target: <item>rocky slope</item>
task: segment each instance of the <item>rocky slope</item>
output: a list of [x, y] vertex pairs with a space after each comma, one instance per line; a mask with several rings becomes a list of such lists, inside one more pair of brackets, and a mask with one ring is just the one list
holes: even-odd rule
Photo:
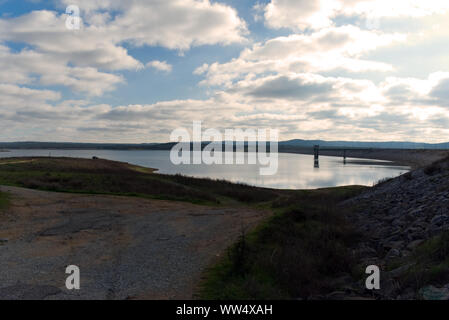
[[[365, 193], [342, 204], [351, 207], [353, 212], [350, 218], [354, 221], [364, 239], [359, 245], [356, 251], [362, 265], [378, 265], [383, 271], [383, 285], [381, 290], [376, 293], [377, 297], [386, 298], [410, 299], [432, 297], [449, 297], [449, 280], [445, 283], [436, 283], [440, 286], [428, 287], [429, 283], [435, 283], [435, 279], [427, 275], [431, 272], [440, 272], [439, 281], [443, 281], [448, 274], [449, 270], [444, 270], [444, 263], [449, 256], [449, 250], [445, 251], [438, 261], [430, 262], [426, 265], [420, 265], [418, 254], [423, 246], [430, 246], [429, 239], [435, 239], [449, 229], [449, 157], [423, 168], [415, 170], [399, 177], [379, 184]], [[432, 250], [440, 252], [442, 244], [445, 249], [449, 248], [449, 242], [438, 242], [440, 247], [436, 248], [434, 243]], [[412, 275], [420, 274], [420, 279], [412, 285], [406, 278]], [[431, 270], [438, 265], [439, 270]]]

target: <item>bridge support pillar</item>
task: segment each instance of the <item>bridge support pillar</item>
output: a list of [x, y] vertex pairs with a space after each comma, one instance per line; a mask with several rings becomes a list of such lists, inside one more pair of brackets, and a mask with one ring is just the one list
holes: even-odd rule
[[314, 166], [315, 168], [319, 168], [319, 145], [315, 145], [314, 148]]

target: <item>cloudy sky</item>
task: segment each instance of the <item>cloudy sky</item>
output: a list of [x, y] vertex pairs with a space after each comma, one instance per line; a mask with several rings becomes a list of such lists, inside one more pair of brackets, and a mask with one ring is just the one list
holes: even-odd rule
[[[201, 121], [206, 128], [278, 128], [282, 140], [295, 138], [310, 139], [380, 141], [385, 140], [436, 142], [449, 141], [449, 1], [444, 0], [187, 0], [54, 0], [0, 0], [0, 141], [168, 142], [172, 130], [179, 127], [192, 127], [192, 120]], [[66, 27], [68, 5], [78, 5], [82, 22], [78, 31]]]

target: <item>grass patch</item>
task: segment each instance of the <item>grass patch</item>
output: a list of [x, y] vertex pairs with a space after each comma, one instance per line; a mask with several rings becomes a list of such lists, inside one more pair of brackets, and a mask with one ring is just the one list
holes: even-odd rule
[[399, 281], [400, 286], [404, 288], [409, 287], [413, 288], [418, 294], [418, 290], [423, 287], [429, 285], [439, 285], [449, 283], [449, 231], [446, 231], [428, 240], [415, 249], [412, 255], [394, 263], [401, 265], [413, 265], [409, 269], [400, 276]]
[[387, 177], [382, 179], [381, 179], [374, 183], [373, 186], [375, 187], [383, 185], [393, 180], [395, 178]]
[[4, 210], [9, 204], [9, 198], [7, 194], [5, 193], [0, 192], [0, 210]]
[[204, 299], [286, 299], [307, 298], [311, 296], [331, 292], [336, 289], [332, 283], [340, 275], [355, 275], [356, 261], [351, 252], [352, 246], [359, 240], [360, 236], [343, 217], [344, 213], [336, 204], [358, 193], [364, 188], [358, 187], [345, 187], [319, 190], [286, 192], [283, 198], [272, 202], [272, 206], [277, 213], [268, 221], [256, 230], [247, 234], [243, 232], [239, 240], [218, 263], [209, 269], [199, 291], [199, 298]]
[[124, 195], [133, 195], [141, 197], [184, 201], [202, 204], [218, 204], [232, 202], [251, 204], [260, 203], [277, 198], [278, 194], [275, 190], [257, 188], [241, 184], [235, 184], [225, 181], [192, 178], [179, 175], [170, 175], [154, 174], [152, 169], [131, 165], [124, 163], [99, 159], [94, 160], [88, 159], [58, 158], [14, 158], [0, 161], [0, 184], [17, 186], [48, 191], [105, 194]]

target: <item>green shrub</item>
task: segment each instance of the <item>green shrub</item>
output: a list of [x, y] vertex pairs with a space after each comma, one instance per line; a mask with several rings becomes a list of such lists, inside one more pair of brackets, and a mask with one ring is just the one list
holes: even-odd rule
[[9, 198], [7, 194], [2, 192], [0, 192], [0, 210], [4, 210], [8, 205], [9, 203]]

